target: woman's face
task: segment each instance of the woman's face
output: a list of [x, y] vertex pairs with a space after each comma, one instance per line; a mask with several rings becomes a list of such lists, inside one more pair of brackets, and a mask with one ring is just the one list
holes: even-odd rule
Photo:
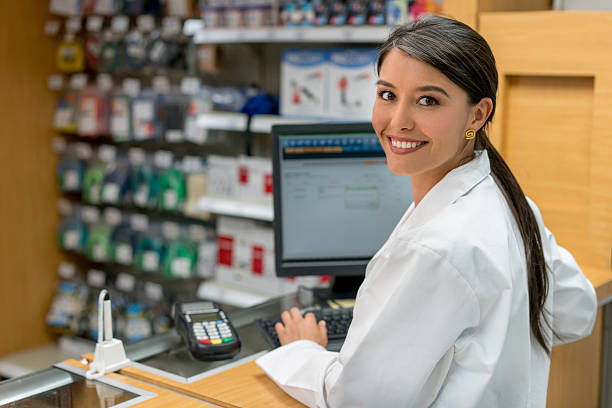
[[435, 68], [410, 56], [397, 48], [390, 50], [382, 62], [377, 85], [377, 93], [372, 116], [372, 123], [387, 157], [388, 166], [394, 174], [411, 176], [426, 175], [434, 177], [438, 181], [449, 171], [458, 166], [468, 151], [473, 152], [473, 141], [469, 142], [465, 140], [465, 130], [472, 128], [477, 130], [483, 125], [487, 115], [482, 119], [483, 112], [478, 113], [478, 105], [472, 106], [469, 102], [467, 93]]

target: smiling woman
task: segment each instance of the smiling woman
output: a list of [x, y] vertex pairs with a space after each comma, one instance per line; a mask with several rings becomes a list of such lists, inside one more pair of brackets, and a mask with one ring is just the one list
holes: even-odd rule
[[414, 200], [382, 248], [370, 262], [355, 303], [352, 323], [340, 353], [325, 351], [326, 330], [309, 315], [304, 319], [296, 309], [282, 314], [283, 324], [276, 327], [282, 347], [257, 360], [259, 365], [284, 390], [309, 406], [358, 407], [545, 407], [551, 346], [588, 336], [595, 320], [596, 304], [595, 292], [569, 252], [559, 246], [546, 228], [536, 205], [526, 198], [508, 166], [487, 137], [486, 128], [496, 109], [497, 73], [493, 55], [484, 38], [463, 23], [440, 17], [428, 17], [396, 29], [382, 47], [378, 59], [379, 78], [372, 122], [393, 173], [411, 177]]

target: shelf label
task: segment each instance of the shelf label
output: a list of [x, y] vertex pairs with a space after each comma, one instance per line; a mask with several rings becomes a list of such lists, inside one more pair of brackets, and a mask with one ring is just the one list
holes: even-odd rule
[[52, 91], [57, 91], [61, 90], [64, 86], [64, 78], [62, 75], [54, 74], [56, 75], [51, 75], [47, 77], [47, 88]]
[[137, 97], [140, 92], [140, 82], [138, 79], [132, 78], [125, 78], [123, 81], [122, 87], [124, 92], [128, 95], [132, 97]]
[[142, 214], [134, 214], [130, 217], [130, 221], [132, 228], [136, 231], [145, 231], [148, 227], [148, 218], [146, 215]]
[[114, 226], [120, 224], [122, 219], [122, 214], [120, 210], [116, 208], [111, 207], [104, 209], [104, 220], [109, 224]]
[[173, 158], [173, 154], [169, 151], [162, 150], [158, 150], [157, 152], [156, 150], [154, 157], [154, 161], [155, 165], [161, 168], [169, 168], [172, 166]]
[[112, 77], [108, 74], [99, 74], [96, 78], [97, 87], [102, 91], [104, 92], [108, 92], [112, 90], [113, 86], [113, 81]]
[[46, 36], [52, 37], [56, 36], [59, 32], [60, 28], [60, 22], [55, 20], [50, 20], [52, 21], [47, 21], [44, 26], [44, 31]]
[[82, 26], [82, 22], [81, 17], [75, 16], [74, 16], [67, 19], [65, 24], [66, 32], [71, 33], [76, 33], [80, 31]]
[[70, 87], [73, 89], [77, 90], [81, 90], [85, 88], [87, 84], [87, 75], [85, 74], [75, 74], [70, 77]]
[[100, 16], [89, 16], [86, 21], [86, 31], [92, 33], [96, 33], [101, 31], [103, 24], [103, 18]]
[[106, 279], [106, 275], [104, 271], [94, 269], [90, 269], [87, 274], [87, 283], [91, 286], [98, 288], [105, 286]]
[[131, 265], [133, 261], [133, 252], [132, 248], [130, 244], [124, 244], [118, 244], [116, 248], [116, 257], [115, 261], [121, 264], [126, 265]]
[[151, 282], [145, 282], [145, 293], [148, 298], [155, 301], [159, 301], [163, 299], [163, 290], [161, 286], [159, 284]]
[[73, 279], [76, 273], [76, 269], [75, 265], [69, 262], [61, 262], [58, 268], [58, 274], [62, 279], [69, 280]]
[[160, 93], [169, 93], [170, 89], [170, 82], [168, 77], [164, 76], [155, 76], [152, 80], [152, 87], [155, 92]]
[[176, 223], [168, 221], [162, 223], [162, 233], [164, 237], [165, 238], [169, 240], [175, 240], [178, 238], [179, 234], [179, 225]]
[[115, 33], [122, 34], [128, 31], [129, 25], [129, 17], [124, 15], [117, 15], [112, 18], [111, 23], [111, 30]]
[[83, 220], [84, 221], [88, 223], [96, 223], [99, 219], [100, 216], [98, 208], [90, 206], [83, 206], [81, 212], [81, 216]]
[[82, 142], [80, 142], [75, 145], [74, 145], [76, 155], [79, 159], [83, 160], [87, 160], [91, 158], [92, 156], [92, 149], [90, 145], [86, 143]]
[[162, 35], [167, 36], [175, 36], [181, 33], [181, 23], [179, 19], [175, 17], [165, 17], [162, 21]]
[[192, 95], [197, 94], [200, 88], [200, 79], [196, 77], [186, 77], [182, 79], [181, 84], [181, 91], [183, 94]]
[[148, 32], [152, 31], [155, 27], [155, 20], [153, 16], [151, 15], [139, 15], [136, 20], [138, 29], [143, 32]]
[[117, 288], [125, 292], [131, 292], [134, 290], [135, 286], [135, 279], [133, 275], [126, 273], [120, 273], [117, 277], [116, 284]]
[[115, 146], [107, 145], [103, 145], [99, 147], [98, 153], [98, 157], [101, 161], [106, 162], [111, 162], [115, 161], [116, 156], [116, 152], [117, 150]]
[[141, 148], [130, 148], [128, 151], [128, 155], [130, 163], [133, 165], [140, 165], [144, 163], [145, 161], [145, 151]]

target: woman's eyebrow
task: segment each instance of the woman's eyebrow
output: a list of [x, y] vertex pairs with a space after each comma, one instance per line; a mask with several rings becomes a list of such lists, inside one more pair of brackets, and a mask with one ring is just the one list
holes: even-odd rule
[[433, 91], [438, 92], [443, 94], [447, 97], [449, 97], [448, 93], [442, 88], [437, 86], [431, 85], [426, 85], [424, 86], [418, 87], [417, 90], [422, 92]]
[[[448, 93], [442, 88], [434, 85], [425, 85], [417, 88], [416, 89], [417, 91], [422, 92], [432, 91], [441, 93], [447, 97], [449, 97]], [[382, 85], [391, 88], [396, 88], [396, 86], [389, 82], [384, 80], [378, 80], [376, 84], [377, 85]]]
[[386, 86], [392, 88], [396, 88], [393, 84], [384, 80], [378, 80], [376, 83], [376, 85], [381, 85]]

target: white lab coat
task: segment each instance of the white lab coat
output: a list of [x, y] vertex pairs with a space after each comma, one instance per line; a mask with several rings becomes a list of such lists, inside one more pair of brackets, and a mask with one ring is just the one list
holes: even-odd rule
[[[509, 407], [545, 407], [550, 358], [531, 337], [525, 259], [522, 241], [512, 214], [504, 197], [491, 175], [487, 152], [478, 152], [472, 161], [450, 172], [430, 190], [417, 207], [410, 206], [387, 241], [370, 262], [356, 299], [353, 320], [341, 352], [330, 352], [312, 341], [300, 340], [274, 350], [259, 358], [257, 363], [275, 383], [296, 399], [311, 407]], [[538, 208], [530, 201], [540, 227], [545, 258], [549, 269], [549, 293], [545, 306], [546, 311], [552, 314], [552, 327], [565, 343], [589, 335], [595, 322], [597, 303], [593, 287], [584, 276], [570, 253], [557, 245], [553, 236], [544, 226]], [[552, 337], [551, 330], [545, 330], [548, 339]]]

